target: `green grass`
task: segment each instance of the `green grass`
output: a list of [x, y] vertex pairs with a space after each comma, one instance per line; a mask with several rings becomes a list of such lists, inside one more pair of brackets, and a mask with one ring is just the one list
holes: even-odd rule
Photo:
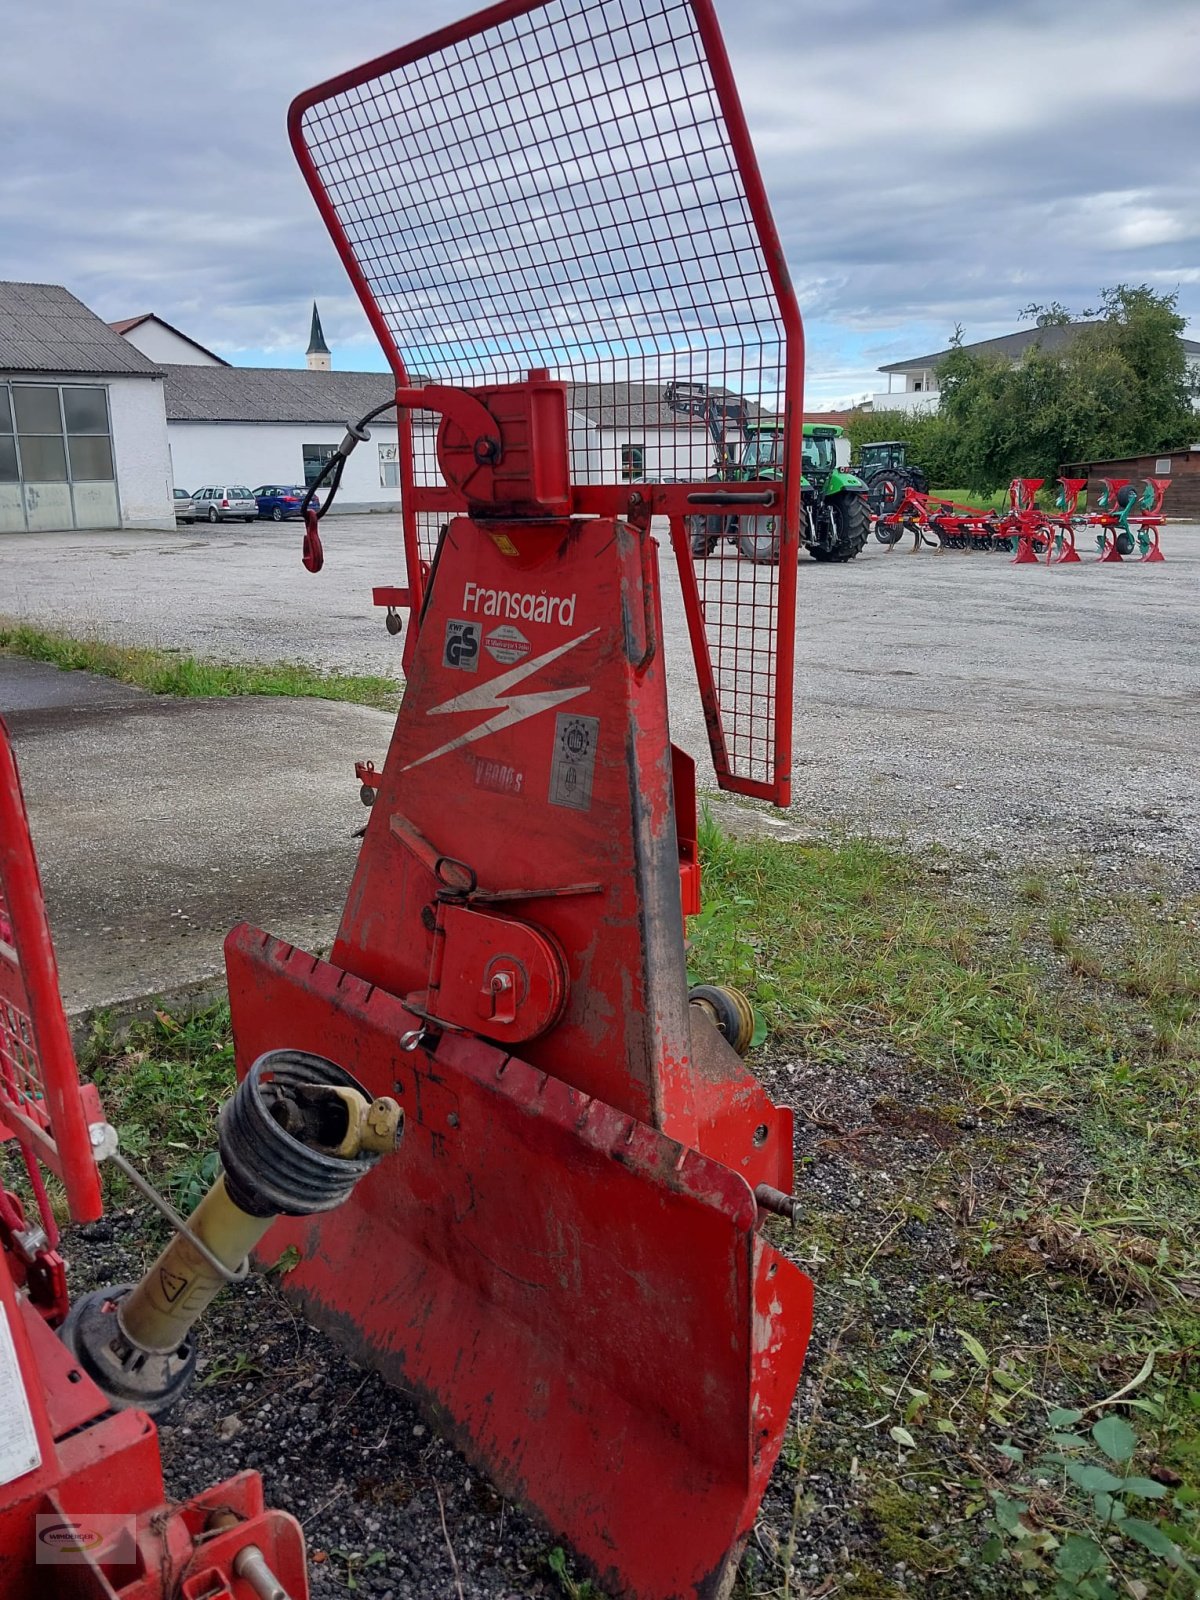
[[[961, 487], [939, 487], [929, 490], [932, 498], [943, 498], [959, 504], [985, 510], [1008, 511], [1010, 502], [1007, 487], [987, 494]], [[1036, 497], [1036, 505], [1046, 511], [1056, 511], [1057, 484], [1038, 490]]]
[[[739, 1580], [742, 1600], [801, 1600], [808, 1591], [791, 1569], [828, 1523], [830, 1503], [850, 1555], [811, 1581], [834, 1577], [842, 1600], [923, 1594], [929, 1600], [1001, 1600], [1021, 1595], [1191, 1600], [1192, 1578], [1141, 1542], [1154, 1538], [1200, 1562], [1200, 904], [1152, 880], [1114, 890], [1082, 869], [1043, 868], [998, 878], [942, 852], [918, 858], [862, 839], [796, 843], [732, 839], [703, 819], [705, 911], [689, 925], [689, 968], [697, 980], [738, 983], [771, 1028], [761, 1067], [806, 1130], [796, 1188], [803, 1210], [795, 1233], [772, 1221], [768, 1233], [815, 1278], [817, 1317], [799, 1426], [786, 1437], [775, 1487]], [[84, 1059], [127, 1150], [185, 1203], [205, 1181], [218, 1106], [234, 1085], [227, 1009], [220, 1006], [183, 1022], [162, 1013], [119, 1040], [100, 1026]], [[1134, 1444], [1116, 1472], [1128, 1481], [1129, 1536], [1113, 1528], [1111, 1506], [1079, 1486], [1108, 1463], [1092, 1431], [1107, 1416], [1132, 1425]], [[858, 1122], [914, 1113], [947, 1139], [906, 1134], [874, 1160]], [[1111, 1589], [1063, 1567], [1092, 1560], [1109, 1565]], [[886, 1063], [891, 1074], [897, 1106], [874, 1083]]]
[[[707, 820], [702, 825], [706, 910], [691, 926], [690, 970], [699, 978], [741, 985], [771, 1022], [770, 1052], [798, 1061], [822, 1085], [816, 1107], [796, 1100], [797, 1115], [821, 1118], [807, 1139], [816, 1185], [802, 1165], [795, 1188], [805, 1207], [794, 1239], [775, 1238], [815, 1275], [819, 1326], [808, 1361], [818, 1405], [784, 1446], [796, 1502], [773, 1561], [751, 1551], [739, 1592], [745, 1599], [798, 1600], [789, 1551], [804, 1552], [811, 1470], [836, 1485], [854, 1557], [836, 1592], [853, 1600], [920, 1592], [936, 1600], [1033, 1594], [1191, 1598], [1193, 1577], [1107, 1525], [1077, 1483], [1097, 1454], [1086, 1430], [1102, 1416], [1123, 1414], [1137, 1430], [1132, 1480], [1164, 1498], [1129, 1502], [1130, 1529], [1200, 1562], [1200, 1026], [1200, 899], [1174, 899], [1151, 884], [1114, 893], [1077, 870], [987, 882], [973, 865], [939, 853], [920, 860], [867, 841], [789, 844], [728, 839]], [[878, 1190], [871, 1143], [821, 1135], [831, 1122], [853, 1123], [842, 1103], [871, 1103], [877, 1062], [899, 1061], [924, 1119], [944, 1119], [947, 1143], [892, 1145]], [[1059, 1563], [1096, 1557], [1123, 1586], [1114, 1589], [1062, 1572]], [[1085, 1408], [1076, 1444], [1061, 1444], [1050, 1419], [1060, 1407]], [[829, 1165], [854, 1174], [849, 1205], [829, 1183]], [[943, 1239], [939, 1257], [905, 1243], [911, 1229]], [[858, 1121], [887, 1119], [888, 1105], [878, 1100]], [[900, 1560], [910, 1574], [904, 1586], [891, 1579]], [[1128, 1398], [1111, 1408], [1105, 1398], [1128, 1386]]]
[[1134, 1174], [1171, 1234], [1200, 1224], [1200, 910], [1200, 899], [1167, 908], [1138, 893], [1110, 900], [1078, 882], [1053, 894], [1041, 880], [1024, 876], [991, 902], [951, 892], [953, 869], [947, 857], [922, 862], [868, 840], [796, 845], [730, 839], [708, 821], [703, 824], [705, 914], [693, 924], [689, 967], [707, 980], [737, 982], [766, 1013], [776, 1039], [812, 1059], [841, 1060], [850, 1049], [884, 1045], [920, 1067], [943, 1072], [949, 1086], [985, 1107], [1033, 1108], [1071, 1117], [1106, 1181], [1125, 1192]]
[[[99, 1017], [80, 1056], [80, 1071], [97, 1085], [108, 1119], [118, 1131], [122, 1152], [150, 1180], [168, 1188], [185, 1212], [197, 1203], [216, 1171], [216, 1124], [218, 1112], [237, 1084], [228, 1004], [220, 1003], [182, 1019], [160, 1010], [148, 1021], [139, 1021], [118, 1035], [107, 1016]], [[107, 1180], [119, 1186], [125, 1181], [110, 1173]]]
[[225, 663], [196, 658], [174, 650], [127, 646], [96, 638], [79, 638], [25, 624], [0, 620], [0, 651], [52, 664], [62, 669], [96, 673], [156, 694], [193, 698], [247, 696], [302, 697], [356, 703], [393, 710], [399, 705], [401, 684], [384, 676], [325, 673], [299, 663]]

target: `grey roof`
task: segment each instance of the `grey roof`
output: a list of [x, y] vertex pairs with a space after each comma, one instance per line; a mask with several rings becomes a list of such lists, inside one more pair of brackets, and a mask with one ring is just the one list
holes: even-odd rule
[[[964, 345], [963, 349], [973, 355], [1003, 357], [1014, 361], [1035, 343], [1047, 351], [1052, 351], [1071, 341], [1081, 329], [1100, 326], [1100, 321], [1092, 320], [1057, 326], [1027, 328], [1008, 335]], [[883, 373], [896, 373], [935, 367], [949, 355], [952, 347], [935, 352], [882, 366], [878, 370]], [[1180, 342], [1188, 355], [1200, 355], [1200, 342], [1181, 338]]]
[[165, 400], [167, 421], [340, 424], [355, 420], [389, 398], [396, 386], [389, 372], [311, 371], [304, 369], [248, 368], [166, 364], [162, 369], [165, 376]]
[[[674, 412], [665, 404], [665, 385], [615, 382], [597, 384], [581, 383], [568, 385], [570, 408], [586, 415], [601, 428], [638, 428], [705, 429], [704, 419]], [[748, 418], [758, 419], [760, 409], [756, 402], [748, 401], [746, 407]], [[731, 391], [714, 386], [711, 392], [714, 396], [736, 398]]]
[[158, 376], [162, 370], [60, 285], [0, 281], [0, 370], [72, 374]]
[[[203, 366], [164, 364], [167, 421], [340, 424], [356, 419], [385, 400], [395, 385], [389, 373]], [[603, 428], [704, 428], [703, 420], [675, 414], [665, 405], [662, 386], [614, 383], [569, 385], [569, 405]], [[746, 408], [753, 419], [759, 412], [753, 401]]]

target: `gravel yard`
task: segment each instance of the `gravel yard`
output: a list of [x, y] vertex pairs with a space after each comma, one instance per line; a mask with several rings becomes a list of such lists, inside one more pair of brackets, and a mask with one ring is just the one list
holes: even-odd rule
[[[728, 805], [721, 817], [786, 839], [864, 831], [917, 845], [860, 875], [869, 844], [805, 844], [774, 856], [810, 858], [809, 877], [778, 894], [750, 860], [723, 890], [741, 927], [706, 935], [734, 966], [708, 975], [780, 995], [776, 1030], [752, 1063], [773, 1095], [796, 1110], [799, 1227], [769, 1229], [815, 1280], [816, 1326], [793, 1420], [735, 1591], [738, 1600], [999, 1600], [1052, 1589], [1051, 1552], [1027, 1575], [1002, 1552], [988, 1557], [994, 1506], [1023, 1495], [1034, 1526], [1085, 1539], [1089, 1506], [1036, 1476], [1052, 1407], [1075, 1407], [1081, 1430], [1126, 1385], [1142, 1395], [1134, 1481], [1194, 1496], [1177, 1502], [1200, 1552], [1194, 1483], [1200, 1256], [1190, 1177], [1197, 1169], [1194, 1099], [1199, 854], [1200, 528], [1170, 527], [1163, 541], [1167, 565], [1015, 570], [1003, 556], [886, 554], [877, 544], [846, 569], [800, 563], [795, 803], [790, 819]], [[301, 1320], [269, 1272], [220, 1301], [208, 1323], [201, 1379], [161, 1429], [169, 1490], [185, 1495], [248, 1465], [262, 1469], [269, 1499], [298, 1515], [308, 1540], [314, 1598], [358, 1592], [375, 1600], [598, 1600], [553, 1541], [464, 1461], [416, 1409]], [[383, 517], [331, 520], [320, 578], [301, 568], [296, 527], [17, 537], [1, 542], [0, 616], [228, 660], [297, 660], [338, 672], [398, 674], [400, 649], [369, 602], [373, 584], [401, 581], [394, 531]], [[179, 1024], [160, 1016], [163, 1039], [101, 1050], [100, 1094], [134, 1118], [132, 1083], [144, 1067], [169, 1097], [137, 1110], [148, 1156], [204, 1147], [204, 1132], [181, 1135], [155, 1049], [190, 1083], [207, 1060], [216, 1104], [232, 1071], [222, 1019], [194, 1058], [171, 1043]], [[157, 1222], [117, 1203], [103, 1223], [65, 1235], [72, 1291], [138, 1276], [157, 1248]], [[668, 583], [665, 604], [675, 738], [708, 764], [678, 596]], [[1187, 1592], [1132, 1545], [1119, 1551], [1127, 1592], [1144, 1600]], [[766, 903], [787, 928], [754, 929]]]
[[[817, 832], [844, 825], [954, 848], [1056, 858], [1071, 852], [1160, 859], [1187, 879], [1200, 869], [1200, 647], [1200, 528], [1174, 524], [1163, 535], [1166, 565], [1081, 566], [1015, 569], [1003, 555], [887, 553], [873, 540], [862, 558], [845, 568], [800, 563], [794, 817]], [[229, 660], [298, 660], [343, 673], [398, 673], [400, 650], [369, 601], [372, 585], [403, 581], [397, 530], [389, 517], [352, 514], [326, 523], [327, 562], [318, 578], [301, 568], [296, 525], [182, 529], [169, 533], [15, 535], [3, 541], [2, 614], [129, 643], [160, 645]], [[677, 592], [668, 579], [664, 597], [675, 738], [699, 758], [702, 783], [710, 767]]]

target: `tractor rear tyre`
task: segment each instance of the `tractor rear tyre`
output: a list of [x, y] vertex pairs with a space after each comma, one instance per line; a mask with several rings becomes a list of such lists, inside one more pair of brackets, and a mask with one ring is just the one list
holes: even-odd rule
[[687, 519], [687, 528], [692, 556], [697, 559], [705, 559], [716, 551], [727, 530], [727, 519], [724, 515], [708, 516], [701, 514], [692, 514]]
[[810, 553], [815, 561], [845, 563], [857, 557], [866, 545], [870, 530], [870, 513], [865, 495], [843, 491], [828, 500], [826, 507], [828, 522], [834, 533], [834, 540], [829, 546], [810, 546]]
[[910, 474], [906, 468], [880, 468], [867, 478], [867, 498], [870, 514], [876, 517], [888, 514], [896, 510], [911, 484]]

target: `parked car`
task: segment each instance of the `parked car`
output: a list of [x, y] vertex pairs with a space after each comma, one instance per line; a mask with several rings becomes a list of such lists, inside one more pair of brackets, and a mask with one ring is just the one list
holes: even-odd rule
[[[303, 486], [262, 485], [252, 491], [257, 503], [258, 515], [280, 521], [288, 517], [299, 515], [302, 502], [307, 491]], [[315, 509], [320, 509], [320, 498], [315, 495], [312, 503]]]
[[179, 489], [174, 489], [174, 512], [176, 520], [189, 523], [194, 522], [196, 514], [195, 503], [192, 496], [186, 491]]
[[222, 521], [242, 519], [247, 522], [255, 520], [258, 514], [257, 504], [249, 489], [241, 485], [205, 485], [193, 493], [194, 517], [214, 523]]

